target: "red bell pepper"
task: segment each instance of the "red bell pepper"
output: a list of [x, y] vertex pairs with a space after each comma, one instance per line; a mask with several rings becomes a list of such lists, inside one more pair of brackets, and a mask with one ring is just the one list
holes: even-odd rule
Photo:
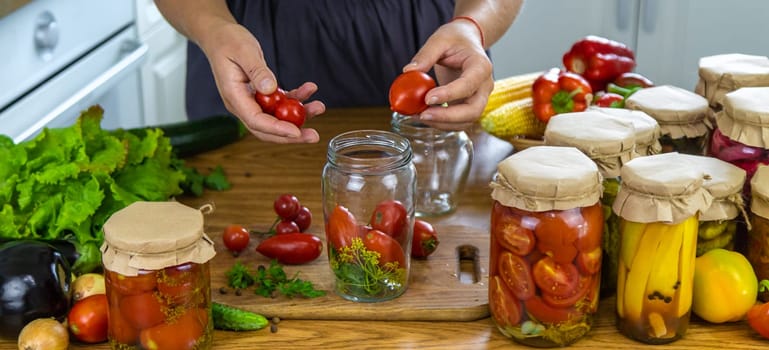
[[612, 81], [623, 73], [631, 71], [635, 68], [636, 63], [633, 51], [623, 43], [597, 36], [590, 35], [574, 43], [569, 51], [564, 54], [563, 59], [563, 64], [568, 71], [582, 75], [585, 79], [589, 81], [594, 91], [603, 90], [608, 82]]
[[537, 78], [534, 82], [532, 88], [533, 112], [538, 119], [546, 123], [552, 116], [562, 113], [584, 111], [587, 107], [592, 98], [592, 90], [590, 85], [587, 80], [578, 74], [562, 70], [558, 68], [552, 68]]

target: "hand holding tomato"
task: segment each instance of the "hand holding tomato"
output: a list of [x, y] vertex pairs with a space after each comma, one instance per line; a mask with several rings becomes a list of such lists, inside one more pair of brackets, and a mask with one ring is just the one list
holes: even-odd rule
[[426, 73], [415, 70], [401, 73], [393, 82], [389, 91], [389, 100], [392, 111], [405, 115], [413, 115], [418, 114], [427, 109], [426, 96], [428, 91], [436, 87], [436, 83], [434, 79]]
[[307, 113], [302, 102], [294, 98], [288, 97], [283, 89], [279, 88], [272, 93], [266, 95], [257, 91], [254, 96], [255, 99], [265, 113], [273, 115], [278, 119], [292, 123], [298, 127], [302, 127], [306, 119]]

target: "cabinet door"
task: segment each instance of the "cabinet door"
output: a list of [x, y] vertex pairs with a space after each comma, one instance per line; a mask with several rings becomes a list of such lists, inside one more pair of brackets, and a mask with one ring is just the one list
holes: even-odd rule
[[648, 76], [657, 84], [670, 84], [686, 89], [693, 90], [698, 79], [698, 65], [700, 57], [726, 53], [741, 53], [768, 56], [769, 52], [769, 39], [766, 18], [769, 13], [769, 0], [733, 0], [729, 1], [717, 0], [642, 0], [640, 4], [639, 26], [636, 52], [638, 64], [636, 70]]
[[589, 34], [599, 35], [622, 42], [634, 48], [637, 26], [638, 0], [526, 0], [520, 12], [513, 24], [505, 34], [491, 49], [491, 58], [494, 64], [494, 74], [497, 79], [512, 75], [548, 69], [552, 67], [562, 67], [562, 55], [570, 49], [572, 43]]

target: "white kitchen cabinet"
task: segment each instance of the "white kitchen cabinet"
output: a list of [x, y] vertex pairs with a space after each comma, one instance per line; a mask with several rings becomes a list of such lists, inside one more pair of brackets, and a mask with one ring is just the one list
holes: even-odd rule
[[769, 36], [764, 35], [768, 29], [765, 18], [769, 11], [769, 1], [763, 0], [580, 0], [527, 0], [514, 24], [491, 50], [495, 76], [500, 78], [516, 74], [562, 66], [561, 57], [570, 47], [572, 43], [589, 34], [595, 34], [626, 43], [636, 52], [637, 62], [636, 71], [647, 76], [657, 84], [669, 84], [693, 90], [697, 80], [698, 61], [700, 57], [732, 52], [760, 55], [769, 55]]
[[162, 16], [152, 0], [137, 0], [137, 23], [140, 39], [149, 47], [147, 60], [141, 70], [141, 75], [145, 121], [147, 125], [159, 125], [187, 120], [184, 97], [185, 93], [186, 49], [187, 40], [174, 29]]

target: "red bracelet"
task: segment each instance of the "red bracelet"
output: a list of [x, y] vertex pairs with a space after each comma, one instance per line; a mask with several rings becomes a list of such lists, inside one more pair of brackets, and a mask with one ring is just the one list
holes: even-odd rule
[[478, 22], [473, 18], [469, 16], [456, 16], [453, 18], [448, 22], [452, 22], [456, 20], [463, 19], [471, 22], [471, 23], [475, 25], [479, 32], [480, 36], [480, 40], [483, 47], [485, 48], [485, 41], [484, 34], [482, 28]]

